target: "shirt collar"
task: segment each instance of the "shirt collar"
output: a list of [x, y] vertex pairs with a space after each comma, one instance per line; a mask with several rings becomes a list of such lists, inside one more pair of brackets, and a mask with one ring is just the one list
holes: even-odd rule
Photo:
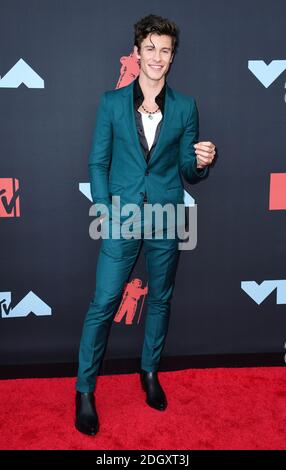
[[[144, 96], [141, 87], [139, 83], [139, 74], [134, 81], [133, 96], [135, 105], [137, 110], [140, 105], [141, 105], [144, 100]], [[165, 81], [164, 85], [159, 93], [155, 98], [155, 100], [159, 107], [163, 115], [164, 109], [164, 105], [166, 89], [166, 78]]]

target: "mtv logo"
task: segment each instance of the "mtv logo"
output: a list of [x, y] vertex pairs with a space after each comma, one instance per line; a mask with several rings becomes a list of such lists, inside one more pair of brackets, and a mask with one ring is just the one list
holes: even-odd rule
[[0, 76], [0, 88], [18, 88], [22, 83], [26, 85], [27, 88], [33, 88], [37, 89], [44, 88], [44, 80], [25, 62], [22, 58], [1, 78]]
[[286, 70], [286, 60], [273, 60], [267, 65], [264, 61], [260, 60], [248, 60], [248, 68], [266, 89]]
[[242, 290], [253, 300], [259, 305], [276, 289], [276, 304], [286, 304], [286, 280], [264, 280], [260, 285], [254, 281], [242, 281], [241, 286]]
[[19, 180], [15, 178], [0, 178], [0, 217], [20, 217], [19, 191]]
[[11, 302], [11, 292], [0, 292], [0, 310], [2, 318], [6, 318], [27, 317], [31, 312], [36, 316], [50, 316], [52, 313], [51, 308], [36, 295], [31, 291], [16, 305], [12, 309]]
[[[79, 183], [79, 191], [92, 202], [92, 198], [91, 194], [90, 183]], [[184, 191], [184, 202], [185, 206], [189, 207], [190, 206], [195, 206], [195, 200], [185, 189]]]

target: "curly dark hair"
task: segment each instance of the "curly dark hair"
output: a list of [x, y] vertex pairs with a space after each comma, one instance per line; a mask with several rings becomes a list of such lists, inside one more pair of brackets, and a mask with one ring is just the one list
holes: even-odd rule
[[167, 19], [157, 15], [151, 14], [139, 20], [134, 26], [134, 44], [138, 47], [139, 52], [142, 41], [152, 32], [161, 35], [167, 35], [171, 36], [172, 40], [172, 47], [174, 55], [176, 54], [179, 43], [179, 39], [180, 31], [177, 25], [173, 22]]

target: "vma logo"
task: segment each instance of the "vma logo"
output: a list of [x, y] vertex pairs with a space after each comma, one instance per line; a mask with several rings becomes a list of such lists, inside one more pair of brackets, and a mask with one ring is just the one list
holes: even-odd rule
[[31, 291], [17, 304], [13, 308], [11, 302], [11, 292], [0, 292], [0, 310], [2, 318], [6, 318], [27, 317], [31, 313], [37, 316], [50, 316], [52, 313], [51, 308], [36, 295]]
[[19, 180], [15, 178], [0, 178], [0, 217], [20, 217], [19, 191]]
[[260, 285], [254, 281], [242, 281], [241, 286], [242, 290], [253, 300], [259, 305], [273, 292], [276, 290], [276, 304], [280, 305], [281, 304], [286, 304], [286, 280], [264, 280]]
[[39, 89], [44, 88], [44, 81], [25, 61], [21, 58], [1, 79], [0, 75], [0, 88], [17, 88], [23, 83], [28, 88], [32, 88]]
[[267, 88], [286, 70], [286, 60], [273, 60], [267, 65], [264, 61], [260, 60], [248, 60], [248, 68], [264, 87]]

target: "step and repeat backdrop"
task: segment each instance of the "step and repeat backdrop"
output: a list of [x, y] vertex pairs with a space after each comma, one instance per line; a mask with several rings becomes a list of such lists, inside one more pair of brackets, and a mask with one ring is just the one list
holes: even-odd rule
[[[286, 333], [286, 275], [285, 252], [286, 208], [286, 67], [285, 32], [286, 3], [282, 0], [235, 1], [231, 0], [147, 0], [143, 2], [103, 0], [0, 0], [0, 250], [0, 364], [70, 363], [76, 362], [83, 320], [94, 292], [96, 267], [101, 240], [93, 240], [89, 235], [91, 201], [88, 172], [88, 159], [99, 100], [103, 92], [127, 85], [138, 75], [138, 65], [133, 55], [133, 24], [150, 12], [176, 21], [181, 33], [179, 49], [167, 79], [169, 87], [196, 98], [200, 121], [200, 140], [215, 142], [218, 157], [207, 178], [195, 186], [185, 183], [186, 199], [197, 206], [197, 246], [181, 253], [164, 356], [179, 356], [257, 353], [285, 353]], [[147, 279], [142, 249], [124, 293], [113, 323], [105, 358], [137, 358], [141, 354], [146, 311]]]

